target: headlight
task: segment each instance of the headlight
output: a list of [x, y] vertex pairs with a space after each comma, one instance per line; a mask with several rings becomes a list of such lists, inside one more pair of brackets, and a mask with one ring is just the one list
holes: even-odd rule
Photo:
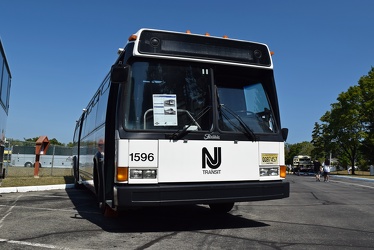
[[260, 176], [278, 176], [279, 174], [279, 167], [262, 167], [264, 168], [260, 168]]
[[157, 175], [157, 171], [155, 170], [147, 169], [141, 170], [143, 169], [131, 169], [130, 172], [130, 179], [156, 179]]

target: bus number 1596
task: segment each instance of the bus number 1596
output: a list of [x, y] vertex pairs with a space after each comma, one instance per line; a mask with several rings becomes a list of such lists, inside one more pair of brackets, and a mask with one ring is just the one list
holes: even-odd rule
[[130, 156], [130, 161], [153, 161], [154, 159], [154, 154], [152, 153], [132, 153], [128, 156]]

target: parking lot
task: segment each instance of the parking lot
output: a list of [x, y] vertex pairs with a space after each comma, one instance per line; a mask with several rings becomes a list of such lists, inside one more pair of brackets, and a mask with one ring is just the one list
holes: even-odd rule
[[312, 176], [292, 176], [287, 177], [291, 185], [291, 193], [288, 199], [246, 203], [237, 203], [232, 212], [226, 215], [213, 215], [205, 205], [194, 206], [164, 207], [150, 208], [129, 211], [117, 217], [104, 217], [100, 214], [95, 198], [88, 190], [64, 189], [33, 192], [3, 193], [0, 199], [0, 226], [1, 230], [0, 249], [250, 249], [254, 248], [259, 249], [371, 249], [374, 245], [374, 231], [372, 226], [374, 222], [374, 182], [337, 178], [333, 177], [329, 183], [316, 182]]

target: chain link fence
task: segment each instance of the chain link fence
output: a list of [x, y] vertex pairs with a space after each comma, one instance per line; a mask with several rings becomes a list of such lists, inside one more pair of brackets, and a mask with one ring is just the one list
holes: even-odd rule
[[[4, 151], [3, 164], [3, 168], [5, 172], [5, 177], [34, 176], [35, 156], [35, 142], [22, 142], [14, 145], [8, 144]], [[40, 156], [39, 176], [64, 176], [71, 175], [73, 148], [59, 145], [50, 145], [46, 153]]]

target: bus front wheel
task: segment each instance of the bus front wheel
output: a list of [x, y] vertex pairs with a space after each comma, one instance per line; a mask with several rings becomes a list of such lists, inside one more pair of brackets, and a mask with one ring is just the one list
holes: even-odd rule
[[77, 157], [74, 156], [73, 159], [73, 170], [72, 168], [73, 172], [74, 182], [74, 187], [77, 189], [81, 189], [83, 186], [80, 181], [79, 168], [78, 164]]
[[230, 203], [215, 203], [209, 204], [209, 206], [212, 212], [216, 213], [220, 213], [221, 214], [230, 212], [234, 205], [234, 202]]
[[97, 166], [95, 166], [94, 169], [94, 185], [98, 203], [101, 213], [104, 214], [106, 209], [106, 201], [105, 196], [104, 181], [103, 174], [101, 174]]

